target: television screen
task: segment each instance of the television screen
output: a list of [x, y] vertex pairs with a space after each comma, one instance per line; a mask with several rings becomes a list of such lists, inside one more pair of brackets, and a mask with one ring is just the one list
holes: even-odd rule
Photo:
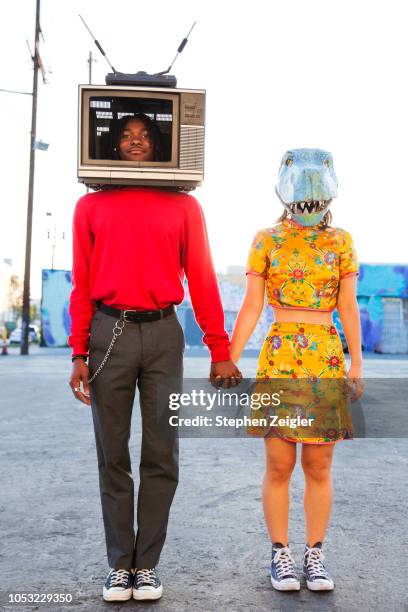
[[79, 85], [78, 161], [78, 180], [97, 190], [102, 185], [133, 185], [166, 186], [187, 189], [192, 189], [201, 184], [204, 174], [205, 106], [205, 90], [196, 90], [144, 87], [124, 87]]
[[88, 134], [84, 134], [82, 153], [82, 160], [86, 163], [140, 167], [147, 166], [162, 166], [175, 167], [177, 163], [177, 145], [179, 100], [176, 94], [157, 93], [121, 92], [119, 96], [112, 92], [103, 92], [87, 91], [85, 95], [83, 110], [89, 116], [84, 118], [84, 125], [88, 127]]

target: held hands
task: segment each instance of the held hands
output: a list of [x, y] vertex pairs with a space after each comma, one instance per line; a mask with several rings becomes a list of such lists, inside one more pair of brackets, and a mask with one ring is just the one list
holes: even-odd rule
[[[80, 359], [76, 359], [73, 363], [72, 371], [70, 380], [69, 384], [76, 398], [77, 399], [87, 405], [91, 404], [89, 393], [89, 385], [88, 381], [89, 377], [89, 370], [87, 365], [84, 360]], [[80, 386], [82, 381], [82, 391]]]
[[350, 394], [350, 398], [352, 402], [357, 401], [362, 395], [364, 390], [364, 386], [362, 378], [362, 370], [361, 366], [356, 366], [351, 364], [350, 368], [347, 374], [347, 383]]
[[209, 380], [213, 386], [217, 388], [221, 387], [228, 388], [233, 387], [239, 384], [243, 378], [242, 374], [232, 360], [217, 362], [211, 364]]
[[[211, 367], [209, 379], [212, 385], [217, 388], [220, 387], [229, 388], [238, 385], [242, 379], [242, 374], [232, 360], [211, 363]], [[87, 364], [81, 359], [76, 359], [73, 364], [71, 376], [69, 383], [76, 399], [87, 405], [91, 404], [89, 393], [89, 370]]]

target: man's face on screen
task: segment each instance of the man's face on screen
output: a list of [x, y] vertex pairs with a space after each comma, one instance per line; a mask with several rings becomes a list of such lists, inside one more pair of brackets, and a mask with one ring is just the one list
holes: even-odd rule
[[120, 136], [119, 143], [119, 155], [122, 160], [135, 161], [153, 161], [153, 145], [148, 131], [142, 121], [138, 119], [134, 119], [127, 122]]

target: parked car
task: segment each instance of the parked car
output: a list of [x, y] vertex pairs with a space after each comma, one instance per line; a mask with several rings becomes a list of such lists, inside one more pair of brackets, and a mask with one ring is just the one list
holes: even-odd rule
[[[21, 340], [22, 328], [16, 328], [11, 332], [9, 339], [9, 344], [20, 344]], [[40, 337], [39, 330], [38, 326], [34, 325], [29, 325], [29, 342], [38, 342]]]

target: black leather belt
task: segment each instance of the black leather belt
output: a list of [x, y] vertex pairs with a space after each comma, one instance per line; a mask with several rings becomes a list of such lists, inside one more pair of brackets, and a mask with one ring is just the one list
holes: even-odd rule
[[132, 309], [123, 310], [117, 309], [107, 305], [102, 302], [97, 302], [97, 306], [102, 312], [119, 319], [121, 318], [127, 322], [132, 322], [136, 323], [143, 322], [149, 322], [159, 320], [175, 312], [175, 308], [173, 304], [163, 309], [149, 311], [131, 310]]

